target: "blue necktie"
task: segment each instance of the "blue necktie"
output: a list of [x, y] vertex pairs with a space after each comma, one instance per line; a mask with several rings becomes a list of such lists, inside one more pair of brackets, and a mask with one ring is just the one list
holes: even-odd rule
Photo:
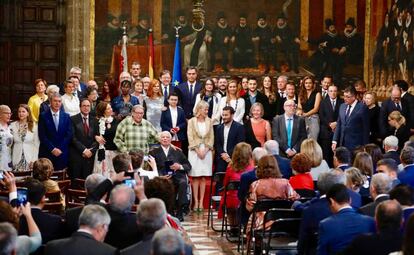
[[164, 104], [167, 105], [168, 101], [168, 93], [167, 86], [165, 86], [164, 89]]
[[292, 119], [290, 118], [288, 119], [287, 128], [287, 138], [288, 148], [291, 148], [291, 144], [292, 140], [291, 142], [292, 128]]
[[53, 116], [54, 123], [55, 125], [56, 131], [58, 131], [58, 127], [59, 123], [58, 117], [56, 113], [54, 113]]
[[190, 96], [190, 101], [192, 99], [193, 95], [193, 85], [190, 85], [190, 92], [189, 90]]

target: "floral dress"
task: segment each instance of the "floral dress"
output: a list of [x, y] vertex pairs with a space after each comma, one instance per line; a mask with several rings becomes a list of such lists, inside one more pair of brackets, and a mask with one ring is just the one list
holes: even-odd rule
[[10, 127], [8, 125], [4, 126], [0, 126], [0, 170], [12, 171], [12, 166], [11, 151], [13, 142], [13, 138]]

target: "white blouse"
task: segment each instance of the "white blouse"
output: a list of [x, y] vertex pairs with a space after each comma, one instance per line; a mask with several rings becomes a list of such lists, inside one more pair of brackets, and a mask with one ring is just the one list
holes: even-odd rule
[[243, 124], [243, 119], [245, 111], [245, 102], [243, 98], [240, 98], [236, 100], [235, 99], [231, 100], [230, 101], [229, 103], [225, 102], [227, 101], [227, 97], [222, 97], [220, 101], [218, 113], [217, 112], [218, 116], [217, 115], [213, 118], [217, 119], [221, 119], [221, 117], [222, 111], [225, 106], [231, 106], [235, 110], [235, 114], [234, 115], [233, 120], [238, 122], [241, 124]]

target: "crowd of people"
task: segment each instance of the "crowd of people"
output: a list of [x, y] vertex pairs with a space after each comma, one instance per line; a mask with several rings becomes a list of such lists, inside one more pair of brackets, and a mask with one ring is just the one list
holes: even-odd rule
[[[303, 214], [297, 250], [302, 254], [331, 254], [342, 250], [354, 255], [364, 237], [384, 248], [379, 254], [402, 250], [409, 255], [413, 245], [404, 240], [400, 228], [403, 217], [408, 240], [414, 227], [412, 214], [414, 179], [414, 96], [408, 93], [409, 84], [402, 80], [395, 81], [390, 97], [380, 103], [362, 80], [344, 89], [342, 97], [331, 76], [324, 76], [318, 83], [313, 76], [304, 76], [297, 85], [283, 75], [276, 77], [244, 77], [239, 80], [214, 77], [199, 81], [196, 67], [186, 68], [186, 81], [177, 85], [171, 85], [171, 73], [165, 69], [156, 80], [141, 76], [139, 63], [133, 62], [131, 72], [121, 72], [118, 81], [106, 79], [99, 94], [96, 81], [81, 82], [81, 69], [73, 67], [67, 80], [58, 85], [48, 85], [42, 78], [35, 81], [36, 94], [18, 108], [16, 121], [11, 123], [12, 110], [6, 105], [0, 105], [0, 163], [4, 184], [10, 196], [1, 205], [2, 214], [1, 225], [11, 242], [17, 242], [17, 255], [35, 251], [50, 254], [85, 253], [95, 249], [97, 253], [112, 254], [119, 250], [125, 255], [144, 249], [155, 251], [175, 247], [182, 254], [191, 254], [191, 248], [183, 244], [181, 223], [188, 212], [199, 213], [204, 211], [206, 188], [209, 178], [217, 172], [226, 173], [223, 182], [216, 185], [218, 190], [232, 181], [240, 181], [239, 191], [230, 191], [225, 205], [233, 230], [241, 223], [246, 226], [256, 202], [262, 198], [282, 199], [294, 201], [293, 207]], [[65, 225], [61, 217], [41, 212], [47, 192], [59, 190], [56, 182], [50, 179], [52, 172], [66, 170], [71, 180], [85, 179], [86, 206], [64, 211]], [[28, 204], [19, 206], [15, 175], [22, 172], [31, 172], [32, 177], [25, 180]], [[264, 215], [256, 215], [253, 227], [260, 228]], [[135, 216], [130, 213], [136, 201], [140, 201]], [[360, 234], [376, 233], [375, 235], [354, 238]], [[307, 202], [298, 202], [302, 197], [313, 198]], [[165, 226], [175, 231], [157, 231]], [[163, 243], [164, 238], [175, 241]], [[319, 236], [313, 241], [314, 233]]]

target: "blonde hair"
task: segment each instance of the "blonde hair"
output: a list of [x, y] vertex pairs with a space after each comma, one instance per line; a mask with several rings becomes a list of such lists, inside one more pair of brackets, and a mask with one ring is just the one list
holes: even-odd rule
[[201, 110], [205, 108], [209, 108], [209, 104], [203, 100], [201, 100], [196, 106], [194, 110], [194, 116], [197, 117], [200, 115]]
[[346, 186], [353, 189], [353, 190], [357, 189], [363, 185], [366, 179], [366, 178], [357, 167], [351, 167], [347, 169], [344, 171], [346, 178]]
[[321, 147], [317, 142], [317, 141], [312, 138], [308, 138], [303, 141], [300, 148], [300, 152], [305, 154], [308, 156], [312, 163], [312, 167], [316, 167], [320, 165], [323, 159], [323, 155]]
[[251, 115], [249, 116], [252, 116], [252, 112], [255, 107], [259, 107], [261, 111], [260, 117], [263, 117], [264, 113], [264, 108], [262, 104], [258, 102], [255, 103], [251, 106], [249, 114]]
[[394, 111], [389, 114], [388, 118], [394, 120], [400, 125], [406, 124], [406, 120], [404, 116], [398, 111]]

